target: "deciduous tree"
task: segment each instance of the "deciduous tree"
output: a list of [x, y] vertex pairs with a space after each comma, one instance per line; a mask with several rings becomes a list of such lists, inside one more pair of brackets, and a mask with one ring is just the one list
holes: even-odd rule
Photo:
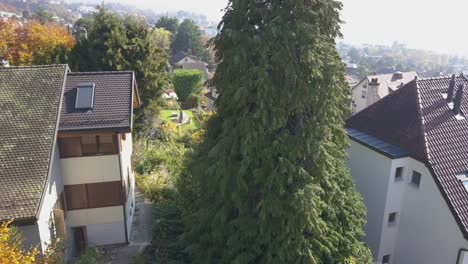
[[19, 264], [33, 264], [36, 260], [36, 256], [38, 253], [37, 248], [30, 251], [26, 251], [23, 249], [20, 236], [11, 228], [8, 225], [12, 222], [5, 222], [0, 225], [0, 263]]
[[43, 25], [36, 21], [29, 22], [23, 25], [19, 25], [16, 21], [9, 21], [5, 22], [0, 22], [0, 55], [2, 55], [14, 65], [32, 65], [66, 63], [72, 48], [75, 44], [75, 40], [66, 29], [58, 25], [52, 24], [47, 24]]

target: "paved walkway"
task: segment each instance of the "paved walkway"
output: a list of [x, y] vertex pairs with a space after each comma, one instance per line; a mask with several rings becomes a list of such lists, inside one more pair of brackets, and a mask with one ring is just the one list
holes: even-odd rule
[[149, 200], [145, 199], [141, 193], [137, 192], [136, 195], [136, 206], [133, 221], [132, 231], [129, 244], [125, 246], [106, 248], [108, 264], [132, 264], [134, 257], [140, 254], [150, 244], [152, 236], [153, 208], [153, 204]]

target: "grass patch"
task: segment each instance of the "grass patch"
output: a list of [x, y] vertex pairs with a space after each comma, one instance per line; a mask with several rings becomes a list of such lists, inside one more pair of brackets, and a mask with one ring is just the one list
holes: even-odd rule
[[[200, 128], [200, 125], [197, 120], [194, 116], [192, 111], [188, 110], [184, 110], [186, 111], [182, 111], [191, 119], [190, 123], [179, 127], [179, 131], [180, 135], [188, 133], [196, 130]], [[179, 113], [179, 111], [175, 110], [165, 110], [161, 111], [161, 119], [167, 122], [173, 122], [170, 118], [171, 114], [175, 112], [175, 113]]]

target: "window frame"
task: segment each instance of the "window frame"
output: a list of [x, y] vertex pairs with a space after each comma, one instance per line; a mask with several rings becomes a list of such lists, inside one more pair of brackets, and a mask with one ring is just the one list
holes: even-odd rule
[[387, 264], [391, 263], [391, 254], [386, 254], [388, 255], [384, 255], [382, 258], [382, 264]]
[[397, 222], [398, 212], [392, 212], [388, 214], [387, 222], [389, 226], [395, 225]]
[[394, 178], [395, 182], [400, 182], [404, 180], [404, 167], [398, 167], [395, 169]]
[[[422, 175], [422, 174], [417, 171], [413, 170], [413, 173], [411, 179], [411, 185], [412, 185], [417, 188], [419, 188], [421, 183]], [[415, 179], [418, 179], [416, 182]]]
[[367, 91], [366, 90], [362, 90], [361, 98], [365, 99], [367, 96]]

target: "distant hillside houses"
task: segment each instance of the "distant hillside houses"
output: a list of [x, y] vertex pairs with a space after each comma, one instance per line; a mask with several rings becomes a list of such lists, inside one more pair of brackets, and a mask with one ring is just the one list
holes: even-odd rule
[[357, 84], [352, 88], [352, 113], [354, 114], [359, 112], [400, 88], [407, 83], [419, 77], [418, 73], [414, 72], [395, 72], [390, 74], [369, 75], [363, 79]]

